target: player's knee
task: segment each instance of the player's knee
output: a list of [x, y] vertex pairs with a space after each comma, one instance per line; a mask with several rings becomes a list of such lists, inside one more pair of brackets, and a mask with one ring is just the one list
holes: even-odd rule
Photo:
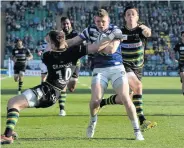
[[14, 77], [14, 81], [17, 82], [18, 82], [18, 77]]
[[132, 104], [132, 101], [130, 99], [126, 98], [127, 99], [123, 99], [122, 103], [123, 103], [125, 107], [126, 105], [126, 108], [131, 108]]
[[7, 104], [8, 108], [15, 108], [16, 107], [17, 109], [18, 104], [15, 97], [10, 99], [9, 98], [8, 105]]
[[100, 99], [94, 99], [92, 100], [91, 101], [91, 105], [95, 108], [99, 107], [100, 103]]
[[136, 86], [135, 84], [134, 93], [137, 94], [138, 94], [142, 92], [142, 83], [140, 82], [139, 84], [138, 82]]

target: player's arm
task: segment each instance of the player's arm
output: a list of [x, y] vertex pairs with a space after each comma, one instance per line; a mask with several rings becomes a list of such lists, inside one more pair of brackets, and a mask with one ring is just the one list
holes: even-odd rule
[[107, 54], [111, 54], [115, 53], [120, 44], [120, 40], [114, 40], [110, 42], [110, 43], [105, 49], [101, 50], [101, 52]]
[[101, 49], [103, 48], [99, 48], [99, 46], [97, 46], [94, 44], [88, 44], [87, 49], [88, 49], [88, 53], [91, 54], [98, 52], [102, 52], [106, 54], [114, 54], [112, 53], [116, 52], [117, 49], [120, 43], [120, 40], [114, 40], [110, 42], [110, 44], [109, 42], [107, 46], [104, 47], [106, 48]]
[[12, 61], [15, 62], [17, 61], [15, 60], [17, 60], [15, 56], [12, 55], [11, 58]]
[[178, 63], [178, 59], [179, 55], [178, 50], [178, 45], [177, 43], [173, 49], [175, 54], [174, 59], [175, 57], [174, 61], [177, 63]]
[[142, 30], [142, 34], [146, 37], [150, 37], [151, 35], [151, 29], [145, 25], [142, 24], [139, 26]]
[[29, 60], [33, 59], [33, 56], [29, 49], [27, 51], [27, 60]]
[[105, 48], [110, 44], [111, 40], [103, 40], [103, 42], [101, 41], [98, 43], [89, 44], [87, 45], [88, 51], [89, 52], [93, 53], [98, 52], [99, 52]]
[[118, 40], [116, 39], [123, 41], [123, 40], [127, 40], [127, 35], [123, 35], [121, 30], [118, 28], [116, 29], [115, 29], [108, 35], [104, 37], [97, 43], [93, 45], [89, 45], [92, 46], [89, 48], [98, 48], [99, 52], [100, 51], [104, 49], [108, 46], [109, 46], [109, 44], [114, 40]]
[[14, 50], [13, 49], [12, 54], [10, 59], [15, 63], [17, 59], [16, 58]]
[[75, 37], [71, 39], [66, 40], [67, 46], [69, 47], [81, 44], [83, 41], [83, 39], [78, 36]]

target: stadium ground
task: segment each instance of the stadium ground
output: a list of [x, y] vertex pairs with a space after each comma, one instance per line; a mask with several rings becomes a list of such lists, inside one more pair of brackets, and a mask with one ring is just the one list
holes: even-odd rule
[[[144, 90], [144, 109], [147, 119], [153, 120], [159, 123], [157, 127], [144, 133], [145, 141], [137, 141], [133, 140], [133, 132], [129, 121], [126, 115], [124, 107], [119, 105], [106, 107], [101, 110], [99, 114], [98, 122], [94, 139], [89, 139], [85, 138], [86, 128], [88, 124], [89, 114], [88, 104], [90, 97], [90, 91], [88, 87], [90, 86], [90, 77], [80, 77], [78, 86], [76, 92], [68, 94], [66, 106], [67, 117], [58, 117], [59, 109], [58, 104], [46, 109], [26, 109], [21, 112], [19, 120], [15, 129], [19, 136], [19, 140], [14, 141], [13, 145], [2, 146], [4, 147], [21, 148], [65, 148], [175, 148], [184, 148], [184, 125], [183, 127], [184, 119], [184, 96], [181, 95], [181, 85], [178, 77], [147, 77], [143, 78]], [[1, 92], [1, 134], [5, 128], [6, 116], [6, 105], [8, 99], [16, 94], [16, 90], [17, 84], [13, 82], [13, 78], [8, 78], [1, 80], [2, 85]], [[25, 77], [24, 89], [28, 88], [40, 83], [40, 77]], [[106, 96], [107, 96], [114, 92], [111, 89], [107, 91]]]

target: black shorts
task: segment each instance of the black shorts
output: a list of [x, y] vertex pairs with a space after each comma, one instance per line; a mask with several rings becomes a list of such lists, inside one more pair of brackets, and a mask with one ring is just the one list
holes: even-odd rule
[[179, 64], [179, 68], [178, 66], [179, 69], [179, 72], [184, 72], [184, 65]]
[[21, 72], [19, 71], [24, 72], [25, 72], [26, 68], [26, 65], [14, 65], [14, 74], [19, 74]]
[[62, 92], [58, 90], [49, 84], [45, 82], [44, 82], [40, 85], [36, 86], [30, 89], [34, 92], [35, 96], [36, 94], [37, 101], [37, 105], [34, 107], [39, 108], [44, 108], [52, 106], [54, 104], [55, 104], [59, 97], [61, 93]]
[[142, 68], [134, 69], [129, 66], [124, 65], [126, 72], [126, 73], [130, 72], [134, 72], [134, 73], [141, 82], [142, 76]]
[[80, 69], [80, 65], [77, 65], [75, 68], [74, 72], [72, 76], [72, 78], [78, 78], [79, 76]]

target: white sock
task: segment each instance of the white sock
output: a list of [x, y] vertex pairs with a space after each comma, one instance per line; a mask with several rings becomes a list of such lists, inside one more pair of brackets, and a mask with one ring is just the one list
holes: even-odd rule
[[138, 131], [136, 130], [140, 130], [139, 123], [138, 119], [136, 120], [132, 120], [131, 122], [134, 129], [134, 130]]
[[95, 116], [91, 116], [91, 120], [92, 122], [96, 122], [97, 120], [97, 115], [93, 115]]

